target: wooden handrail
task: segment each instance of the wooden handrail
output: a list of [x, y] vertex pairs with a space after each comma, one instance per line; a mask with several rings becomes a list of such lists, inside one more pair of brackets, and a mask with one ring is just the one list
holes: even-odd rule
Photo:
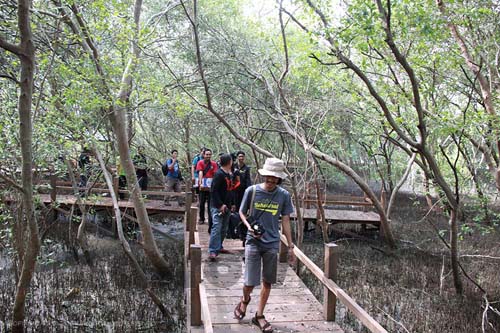
[[[141, 191], [142, 194], [147, 195], [155, 195], [162, 196], [167, 195], [173, 197], [184, 197], [186, 196], [186, 192], [176, 192], [156, 191], [152, 191], [146, 190], [148, 191]], [[98, 187], [92, 187], [91, 192], [102, 193], [109, 193], [109, 189], [102, 188]], [[56, 188], [59, 189], [64, 190], [71, 191], [74, 189], [70, 186], [61, 186], [57, 185]], [[124, 193], [126, 194], [130, 192], [127, 190], [119, 190], [116, 192], [120, 193]], [[82, 190], [86, 190], [86, 188], [81, 188]], [[45, 186], [41, 186], [42, 189]]]
[[211, 320], [209, 307], [204, 283], [203, 282], [199, 284], [199, 289], [201, 308], [201, 314], [204, 327], [204, 332], [207, 333], [213, 333], [213, 325]]
[[189, 255], [191, 264], [190, 267], [191, 271], [190, 274], [191, 300], [190, 298], [191, 306], [191, 326], [199, 326], [203, 324], [205, 333], [213, 333], [213, 325], [211, 319], [207, 296], [203, 280], [203, 273], [201, 269], [201, 250], [199, 234], [196, 230], [188, 233], [193, 235], [194, 243], [189, 246]]
[[[354, 206], [373, 206], [373, 203], [365, 201], [351, 201], [331, 200], [322, 200], [323, 205], [333, 205]], [[316, 203], [317, 201], [318, 200], [308, 199], [303, 199], [305, 200], [301, 200], [305, 203]]]
[[[373, 333], [387, 333], [387, 331], [374, 319], [360, 306], [342, 289], [333, 281], [325, 276], [325, 273], [310, 259], [298, 248], [294, 246], [294, 251], [295, 255], [318, 279], [326, 288], [335, 294], [339, 301], [343, 304]], [[282, 243], [288, 246], [286, 238], [282, 233], [280, 237]]]

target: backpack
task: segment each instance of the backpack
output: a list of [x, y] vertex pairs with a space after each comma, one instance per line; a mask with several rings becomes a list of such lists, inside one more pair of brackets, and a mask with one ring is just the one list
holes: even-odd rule
[[[233, 239], [241, 239], [240, 233], [240, 229], [239, 225], [242, 224], [241, 220], [238, 213], [237, 212], [233, 212], [230, 216], [229, 221], [229, 225], [226, 238]], [[246, 234], [246, 229], [245, 231], [245, 236]]]
[[165, 176], [167, 176], [168, 172], [168, 168], [167, 165], [168, 159], [163, 165], [162, 163], [161, 171], [162, 169], [162, 174]]

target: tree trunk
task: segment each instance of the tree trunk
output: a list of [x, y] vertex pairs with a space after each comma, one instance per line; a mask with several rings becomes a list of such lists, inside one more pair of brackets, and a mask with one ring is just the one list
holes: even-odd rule
[[22, 179], [23, 205], [24, 217], [18, 222], [27, 221], [28, 238], [27, 247], [24, 254], [21, 272], [17, 287], [13, 308], [12, 325], [12, 332], [24, 332], [25, 306], [25, 301], [35, 268], [40, 246], [40, 242], [34, 208], [33, 193], [32, 162], [32, 120], [31, 116], [33, 85], [33, 75], [35, 64], [35, 51], [30, 23], [30, 14], [31, 0], [18, 0], [18, 25], [20, 37], [20, 45], [15, 45], [11, 44], [0, 38], [0, 47], [1, 47], [17, 55], [21, 64], [19, 104], [18, 108], [19, 116], [19, 134], [21, 145], [22, 167], [21, 175]]
[[413, 153], [408, 163], [405, 171], [399, 182], [397, 184], [392, 190], [386, 212], [387, 216], [387, 219], [390, 219], [390, 215], [395, 201], [395, 198], [397, 194], [409, 175], [413, 164], [416, 157], [416, 153]]
[[450, 225], [450, 249], [451, 263], [453, 278], [455, 289], [458, 294], [463, 294], [463, 288], [460, 276], [460, 272], [458, 250], [458, 232], [457, 213], [455, 209], [452, 209], [450, 213], [449, 223]]
[[313, 180], [315, 188], [316, 196], [316, 202], [318, 214], [316, 223], [320, 225], [322, 230], [322, 235], [324, 244], [329, 242], [328, 229], [328, 225], [326, 219], [322, 200], [321, 191], [318, 180], [318, 170], [316, 161], [310, 157], [310, 160], [313, 167]]
[[[453, 22], [451, 18], [447, 18], [448, 14], [443, 0], [436, 0], [436, 3], [442, 15], [448, 19], [448, 23], [447, 24], [450, 31], [460, 49], [467, 66], [473, 72], [479, 83], [483, 104], [485, 109], [494, 120], [498, 118], [493, 101], [493, 95], [491, 91], [491, 85], [486, 76], [482, 74], [480, 65], [481, 61], [474, 59], [470, 52], [464, 39], [460, 33], [457, 27]], [[492, 133], [495, 140], [498, 151], [500, 152], [500, 137], [498, 124], [492, 129]], [[495, 173], [495, 183], [496, 187], [500, 192], [500, 166], [498, 166]]]
[[[69, 161], [70, 160], [65, 159], [65, 161], [71, 183], [72, 183], [73, 193], [76, 198], [76, 203], [81, 213], [81, 220], [80, 224], [78, 228], [77, 236], [77, 240], [83, 252], [86, 261], [89, 266], [92, 266], [93, 262], [90, 252], [85, 232], [87, 217], [87, 213], [85, 204], [83, 203], [78, 190], [77, 185], [76, 179], [74, 175], [73, 169]], [[69, 224], [72, 225], [71, 218]], [[69, 236], [72, 237], [71, 233]]]
[[123, 233], [123, 229], [121, 221], [121, 214], [116, 196], [113, 190], [113, 183], [112, 178], [107, 169], [104, 161], [100, 153], [94, 148], [94, 152], [102, 171], [111, 196], [116, 224], [120, 242], [125, 253], [131, 262], [133, 267], [138, 275], [140, 283], [155, 304], [156, 304], [163, 315], [171, 319], [171, 315], [157, 296], [152, 289], [148, 280], [144, 272], [140, 266], [132, 252], [129, 244], [125, 238]]
[[297, 189], [296, 182], [296, 172], [294, 172], [294, 174], [290, 176], [291, 188], [292, 190], [295, 203], [295, 207], [297, 219], [296, 232], [296, 240], [295, 240], [297, 247], [301, 248], [302, 246], [304, 234], [304, 223], [302, 215], [300, 200]]
[[110, 118], [116, 138], [120, 158], [120, 162], [126, 173], [128, 190], [131, 192], [130, 198], [134, 205], [136, 216], [143, 238], [143, 247], [146, 255], [158, 272], [163, 276], [167, 276], [170, 271], [166, 262], [163, 258], [156, 244], [150, 224], [149, 217], [147, 213], [139, 186], [135, 170], [130, 153], [126, 128], [125, 113], [120, 110], [116, 107], [110, 114]]

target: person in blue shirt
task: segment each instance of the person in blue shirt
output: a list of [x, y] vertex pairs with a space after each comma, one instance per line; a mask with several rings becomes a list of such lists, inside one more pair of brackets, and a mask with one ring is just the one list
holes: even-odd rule
[[171, 157], [165, 162], [168, 170], [167, 174], [165, 177], [165, 188], [167, 192], [180, 192], [180, 183], [182, 178], [178, 160], [177, 161], [178, 151], [175, 149], [171, 151]]

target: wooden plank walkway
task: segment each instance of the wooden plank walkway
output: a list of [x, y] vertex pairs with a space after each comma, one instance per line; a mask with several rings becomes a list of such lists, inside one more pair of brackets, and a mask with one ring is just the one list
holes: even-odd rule
[[[238, 240], [225, 240], [224, 247], [232, 252], [231, 254], [220, 254], [216, 262], [208, 262], [208, 243], [209, 237], [206, 224], [198, 226], [199, 231], [200, 244], [202, 248], [202, 276], [207, 296], [209, 309], [214, 332], [261, 332], [256, 326], [251, 324], [251, 319], [257, 308], [260, 287], [256, 287], [252, 294], [252, 300], [248, 307], [246, 317], [240, 322], [233, 318], [233, 311], [242, 294], [244, 266], [242, 259], [243, 251], [242, 242]], [[278, 281], [273, 287], [265, 312], [266, 317], [271, 323], [275, 332], [332, 332], [339, 333], [344, 332], [336, 323], [323, 321], [323, 307], [295, 273], [286, 263], [279, 263], [278, 270]], [[190, 332], [203, 332], [203, 328], [197, 327], [192, 327]]]
[[[183, 216], [185, 211], [185, 206], [181, 206], [175, 201], [170, 202], [170, 205], [165, 205], [164, 200], [159, 200], [145, 199], [145, 204], [148, 214], [165, 214]], [[91, 206], [99, 208], [108, 209], [112, 209], [112, 201], [111, 197], [95, 196], [97, 197], [92, 197], [84, 198], [84, 202], [87, 206]], [[63, 206], [70, 206], [76, 204], [76, 197], [72, 195], [65, 195], [57, 194], [57, 202]], [[133, 203], [128, 200], [119, 200], [118, 204], [121, 210], [133, 210], [134, 208]], [[50, 204], [51, 202], [50, 194], [40, 194], [40, 200], [45, 204]]]
[[[380, 224], [380, 216], [375, 212], [370, 211], [364, 212], [362, 211], [344, 210], [324, 209], [326, 221], [333, 224], [340, 223], [353, 223], [376, 224]], [[316, 221], [317, 217], [317, 208], [307, 209], [302, 208], [301, 210], [304, 220], [311, 220]], [[296, 213], [294, 212], [291, 216], [292, 218], [296, 218]]]

